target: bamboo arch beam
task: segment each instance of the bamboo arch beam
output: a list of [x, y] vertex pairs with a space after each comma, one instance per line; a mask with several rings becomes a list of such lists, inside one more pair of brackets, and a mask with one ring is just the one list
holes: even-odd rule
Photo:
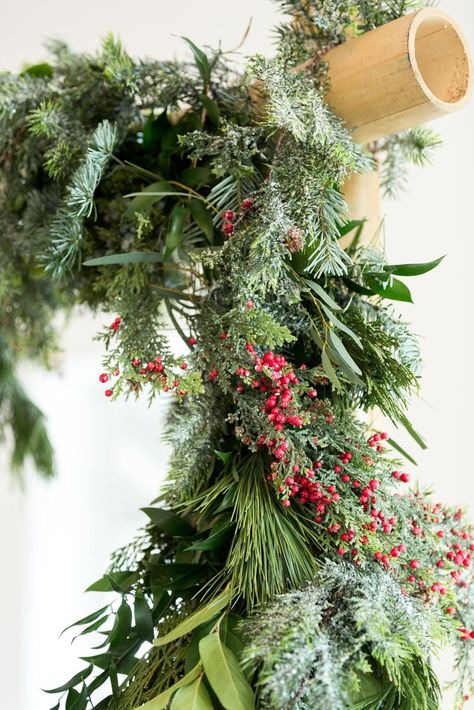
[[[468, 46], [459, 28], [447, 14], [435, 8], [426, 8], [403, 17], [331, 49], [324, 58], [328, 64], [330, 87], [327, 97], [328, 105], [343, 119], [346, 126], [353, 130], [353, 137], [357, 142], [366, 143], [451, 113], [464, 107], [468, 101], [472, 90], [472, 63]], [[362, 237], [362, 243], [373, 243], [381, 222], [381, 201], [378, 172], [368, 174], [354, 174], [345, 184], [344, 193], [352, 219], [366, 219]]]
[[353, 132], [354, 139], [360, 143], [366, 143], [451, 113], [464, 107], [472, 90], [472, 64], [468, 47], [459, 28], [447, 14], [435, 8], [426, 8], [405, 16], [335, 47], [327, 52], [323, 59], [328, 63], [330, 88], [326, 98], [329, 105]]

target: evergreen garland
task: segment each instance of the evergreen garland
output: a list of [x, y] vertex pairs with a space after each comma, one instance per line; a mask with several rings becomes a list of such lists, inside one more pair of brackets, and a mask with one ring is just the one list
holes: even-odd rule
[[[340, 187], [352, 173], [370, 171], [382, 159], [385, 190], [392, 195], [403, 183], [403, 164], [426, 162], [439, 139], [424, 128], [396, 135], [363, 150], [325, 104], [326, 74], [323, 54], [330, 46], [396, 18], [420, 5], [406, 0], [286, 0], [280, 3], [289, 20], [279, 27], [276, 58], [253, 57], [244, 76], [237, 75], [224, 52], [201, 49], [185, 38], [192, 62], [136, 62], [109, 36], [98, 56], [77, 55], [58, 42], [51, 47], [52, 63], [33, 66], [18, 76], [0, 75], [0, 215], [5, 245], [1, 255], [0, 431], [13, 435], [15, 464], [31, 453], [40, 471], [52, 471], [51, 451], [42, 418], [15, 380], [14, 362], [25, 355], [47, 361], [55, 346], [52, 318], [56, 311], [78, 303], [119, 314], [98, 336], [106, 348], [101, 379], [108, 397], [147, 395], [150, 401], [161, 391], [175, 392], [165, 435], [172, 447], [168, 481], [160, 498], [144, 511], [149, 520], [141, 535], [113, 555], [110, 569], [89, 590], [117, 593], [116, 601], [75, 622], [81, 634], [100, 633], [104, 639], [81, 671], [50, 693], [60, 694], [55, 708], [96, 709], [224, 708], [228, 710], [333, 708], [431, 710], [440, 707], [440, 690], [430, 664], [431, 653], [448, 641], [457, 643], [458, 701], [474, 686], [470, 661], [474, 622], [471, 586], [474, 531], [461, 511], [433, 503], [428, 493], [406, 489], [410, 476], [401, 469], [414, 459], [384, 432], [370, 431], [356, 413], [378, 407], [421, 446], [426, 446], [407, 418], [406, 409], [421, 374], [417, 340], [398, 316], [394, 302], [412, 300], [404, 278], [424, 274], [440, 263], [389, 265], [382, 251], [359, 246], [364, 223], [350, 221]], [[165, 325], [170, 323], [183, 338], [188, 355], [175, 355], [166, 338]], [[294, 66], [310, 57], [314, 60], [298, 71]]]

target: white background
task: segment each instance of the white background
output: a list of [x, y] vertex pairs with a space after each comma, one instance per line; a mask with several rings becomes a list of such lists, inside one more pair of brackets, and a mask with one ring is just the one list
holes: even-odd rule
[[[79, 313], [67, 324], [61, 323], [63, 351], [58, 372], [47, 374], [26, 363], [21, 372], [27, 388], [47, 414], [57, 455], [59, 475], [54, 482], [44, 483], [29, 473], [24, 491], [10, 481], [4, 457], [0, 459], [1, 622], [0, 707], [10, 710], [46, 710], [54, 703], [38, 689], [58, 685], [78, 669], [78, 649], [57, 636], [65, 625], [102, 604], [102, 597], [81, 591], [104, 572], [110, 551], [129, 540], [145, 518], [138, 510], [155, 496], [166, 469], [166, 449], [159, 443], [164, 402], [148, 410], [145, 403], [109, 403], [96, 379], [100, 370], [101, 347], [91, 339], [105, 319]], [[416, 305], [402, 309], [422, 338], [425, 363], [422, 398], [413, 404], [410, 417], [429, 439], [430, 450], [418, 455], [420, 465], [416, 474], [423, 485], [432, 485], [441, 500], [472, 505], [471, 464], [473, 386], [471, 352], [472, 271], [473, 267], [472, 227], [474, 143], [472, 136], [474, 105], [436, 123], [445, 141], [432, 168], [412, 171], [409, 191], [396, 203], [385, 204], [388, 255], [393, 262], [429, 260], [447, 253], [446, 259], [436, 271], [411, 283]], [[132, 54], [167, 58], [184, 55], [180, 35], [190, 36], [197, 44], [237, 46], [251, 16], [254, 22], [244, 52], [272, 52], [270, 31], [278, 19], [275, 4], [268, 0], [239, 0], [182, 0], [178, 3], [146, 0], [132, 4], [123, 0], [25, 0], [21, 3], [2, 0], [0, 20], [0, 67], [14, 70], [45, 58], [42, 43], [47, 36], [66, 39], [75, 49], [93, 51], [108, 30], [118, 34]], [[456, 19], [474, 47], [474, 5], [467, 0], [447, 0], [439, 4]]]

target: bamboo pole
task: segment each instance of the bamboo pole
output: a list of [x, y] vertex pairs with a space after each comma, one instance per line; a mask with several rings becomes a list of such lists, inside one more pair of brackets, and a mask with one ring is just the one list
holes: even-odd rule
[[448, 15], [438, 9], [429, 7], [403, 17], [335, 47], [324, 56], [329, 68], [330, 88], [326, 98], [329, 105], [344, 121], [357, 142], [364, 143], [417, 125], [463, 108], [467, 102], [472, 89], [472, 64], [468, 47], [459, 28]]
[[[465, 106], [472, 90], [472, 63], [468, 47], [457, 25], [446, 13], [434, 8], [424, 8], [331, 49], [324, 57], [328, 64], [330, 87], [327, 97], [328, 104], [344, 121], [347, 127], [353, 130], [353, 136], [356, 141], [366, 143], [456, 111]], [[345, 184], [344, 193], [352, 219], [366, 219], [361, 242], [376, 244], [376, 236], [380, 235], [381, 215], [381, 202], [378, 171], [367, 175], [354, 174]]]

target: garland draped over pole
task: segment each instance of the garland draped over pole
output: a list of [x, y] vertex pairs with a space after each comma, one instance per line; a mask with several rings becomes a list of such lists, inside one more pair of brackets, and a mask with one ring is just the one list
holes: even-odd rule
[[[412, 128], [361, 147], [325, 102], [332, 71], [331, 48], [404, 15], [422, 4], [403, 0], [285, 0], [280, 3], [290, 19], [279, 27], [276, 57], [254, 57], [241, 77], [224, 51], [203, 50], [184, 37], [193, 60], [186, 62], [133, 61], [117, 41], [107, 37], [98, 56], [76, 54], [60, 43], [51, 45], [52, 62], [30, 67], [18, 76], [0, 74], [0, 216], [3, 238], [1, 262], [0, 429], [13, 432], [15, 463], [32, 454], [41, 471], [52, 471], [51, 452], [41, 415], [15, 381], [14, 362], [25, 354], [47, 361], [54, 348], [53, 313], [78, 303], [118, 314], [98, 336], [106, 345], [101, 381], [109, 398], [174, 393], [165, 436], [172, 446], [167, 483], [159, 499], [143, 510], [149, 522], [136, 539], [113, 555], [109, 570], [89, 590], [116, 593], [116, 600], [73, 624], [82, 634], [99, 633], [103, 640], [76, 675], [50, 693], [59, 695], [54, 708], [174, 709], [272, 709], [433, 710], [440, 707], [440, 689], [429, 660], [443, 642], [457, 644], [457, 703], [474, 685], [470, 661], [474, 632], [471, 580], [474, 531], [461, 512], [433, 502], [428, 494], [408, 486], [415, 461], [387, 432], [369, 430], [359, 414], [378, 407], [391, 421], [390, 429], [406, 428], [418, 446], [426, 445], [407, 417], [407, 406], [420, 378], [420, 358], [416, 339], [397, 313], [396, 302], [412, 300], [406, 280], [426, 273], [441, 262], [389, 264], [363, 220], [351, 219], [344, 197], [344, 184], [355, 173], [368, 173], [381, 164], [383, 188], [391, 195], [403, 184], [405, 162], [426, 163], [440, 140], [429, 128]], [[187, 355], [174, 354], [163, 331], [169, 321], [184, 340]]]

